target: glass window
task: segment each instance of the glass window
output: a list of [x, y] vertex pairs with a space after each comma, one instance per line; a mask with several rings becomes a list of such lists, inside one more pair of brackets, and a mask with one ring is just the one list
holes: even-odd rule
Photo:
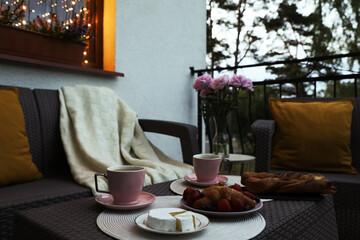
[[[102, 0], [4, 0], [0, 0], [0, 38], [4, 38], [0, 42], [0, 53], [10, 54], [24, 57], [57, 62], [102, 69], [102, 27], [103, 5]], [[19, 38], [22, 38], [23, 43], [19, 45]], [[49, 40], [51, 47], [46, 47]], [[64, 59], [60, 59], [60, 55], [64, 55]], [[71, 47], [77, 45], [77, 49]]]

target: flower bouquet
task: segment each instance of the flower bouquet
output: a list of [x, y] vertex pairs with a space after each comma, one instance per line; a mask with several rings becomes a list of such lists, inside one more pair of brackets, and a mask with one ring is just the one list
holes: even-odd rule
[[220, 155], [224, 158], [229, 157], [229, 140], [227, 132], [226, 134], [227, 119], [231, 111], [236, 110], [238, 102], [238, 95], [240, 90], [253, 91], [253, 85], [251, 80], [241, 75], [234, 75], [231, 79], [227, 74], [214, 79], [210, 75], [204, 74], [196, 79], [193, 84], [193, 88], [198, 91], [202, 100], [201, 103], [201, 107], [203, 116], [208, 119], [213, 118], [215, 125], [215, 135], [213, 139], [213, 152], [218, 155]]

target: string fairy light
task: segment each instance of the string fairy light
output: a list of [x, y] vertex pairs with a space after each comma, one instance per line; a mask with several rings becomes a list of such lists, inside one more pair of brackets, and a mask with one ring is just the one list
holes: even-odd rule
[[[1, 8], [4, 4], [9, 6], [13, 9], [21, 2], [20, 8], [24, 13], [16, 23], [14, 23], [14, 26], [19, 27], [25, 26], [31, 24], [38, 23], [36, 19], [41, 19], [45, 24], [49, 24], [50, 29], [57, 22], [61, 26], [67, 30], [71, 28], [73, 24], [77, 24], [81, 22], [83, 26], [89, 29], [93, 27], [91, 23], [88, 20], [89, 12], [87, 6], [90, 0], [20, 0], [1, 0]], [[87, 44], [86, 48], [83, 53], [84, 59], [84, 63], [87, 64], [89, 63], [87, 57], [89, 57], [89, 45]], [[89, 40], [91, 37], [85, 34], [81, 37], [84, 39]], [[11, 14], [16, 14], [14, 10]]]

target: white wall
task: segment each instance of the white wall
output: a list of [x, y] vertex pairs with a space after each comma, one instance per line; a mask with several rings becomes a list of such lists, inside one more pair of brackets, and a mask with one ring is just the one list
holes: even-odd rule
[[[63, 86], [79, 84], [85, 84], [106, 86], [111, 88], [138, 113], [139, 118], [158, 119], [182, 122], [196, 125], [196, 95], [191, 86], [194, 79], [190, 74], [189, 65], [199, 69], [205, 67], [206, 42], [206, 9], [205, 0], [116, 0], [116, 58], [115, 63], [116, 71], [125, 73], [125, 77], [111, 78], [78, 73], [74, 73], [38, 67], [22, 66], [4, 62], [0, 62], [0, 84], [39, 88], [57, 89]], [[149, 133], [150, 140], [173, 158], [181, 160], [181, 152], [179, 142], [171, 137], [158, 138]]]

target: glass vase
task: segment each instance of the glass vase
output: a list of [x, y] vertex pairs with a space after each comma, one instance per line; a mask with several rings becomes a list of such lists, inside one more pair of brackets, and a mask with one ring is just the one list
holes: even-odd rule
[[219, 120], [214, 119], [215, 131], [215, 135], [214, 135], [212, 143], [213, 143], [213, 153], [217, 155], [219, 155], [224, 159], [229, 157], [229, 136], [226, 130], [226, 123], [222, 122], [219, 122]]

